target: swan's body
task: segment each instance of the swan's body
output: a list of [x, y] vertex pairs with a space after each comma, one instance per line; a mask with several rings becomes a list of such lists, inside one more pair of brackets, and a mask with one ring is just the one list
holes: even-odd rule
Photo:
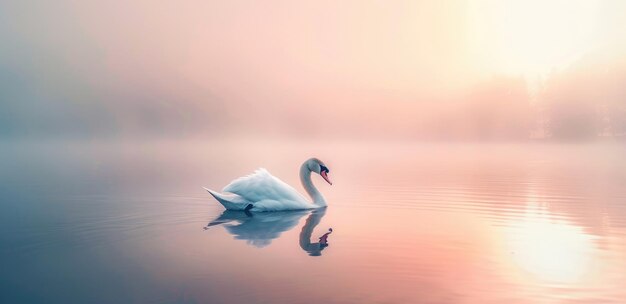
[[311, 182], [311, 171], [320, 174], [326, 181], [330, 183], [327, 174], [329, 171], [319, 159], [312, 158], [304, 162], [300, 169], [300, 178], [304, 188], [311, 197], [313, 201], [308, 201], [305, 197], [293, 188], [279, 179], [273, 176], [266, 170], [262, 168], [255, 171], [253, 174], [239, 178], [233, 181], [224, 188], [221, 193], [205, 188], [210, 194], [228, 210], [273, 211], [298, 210], [318, 208], [326, 206], [326, 203], [323, 197]]

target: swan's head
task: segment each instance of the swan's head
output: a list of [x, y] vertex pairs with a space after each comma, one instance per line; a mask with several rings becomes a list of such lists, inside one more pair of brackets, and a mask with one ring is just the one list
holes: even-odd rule
[[327, 166], [320, 160], [316, 158], [312, 158], [306, 162], [309, 169], [310, 170], [318, 174], [323, 177], [325, 181], [332, 185], [332, 183], [329, 178], [328, 175], [330, 171], [329, 170]]

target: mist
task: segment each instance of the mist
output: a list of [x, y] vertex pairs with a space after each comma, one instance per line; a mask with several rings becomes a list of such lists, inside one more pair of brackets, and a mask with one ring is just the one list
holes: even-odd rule
[[626, 73], [626, 0], [269, 0], [89, 1], [0, 0], [0, 247], [0, 303], [565, 303], [623, 303], [626, 298]]
[[[260, 3], [249, 1], [186, 1], [181, 3], [123, 2], [70, 2], [11, 1], [0, 3], [0, 138], [8, 139], [226, 138], [233, 137], [340, 138], [394, 138], [410, 140], [517, 140], [542, 139], [587, 140], [601, 138], [622, 138], [626, 132], [626, 94], [622, 85], [626, 70], [625, 31], [619, 28], [625, 5], [618, 1], [598, 2], [591, 34], [594, 43], [565, 64], [543, 65], [549, 72], [541, 73], [528, 69], [510, 70], [510, 64], [499, 66], [493, 55], [498, 49], [484, 39], [496, 39], [475, 24], [484, 8], [468, 1], [402, 1], [392, 6], [376, 1], [318, 2], [306, 4], [287, 1]], [[555, 12], [554, 23], [563, 26]]]

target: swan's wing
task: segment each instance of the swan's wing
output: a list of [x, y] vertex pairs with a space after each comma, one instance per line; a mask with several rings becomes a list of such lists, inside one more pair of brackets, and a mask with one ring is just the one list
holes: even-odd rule
[[270, 174], [267, 170], [262, 168], [255, 171], [254, 173], [247, 176], [241, 177], [233, 181], [224, 188], [223, 191], [236, 194], [248, 201], [255, 202], [266, 200], [283, 201], [306, 202], [306, 199], [292, 187]]

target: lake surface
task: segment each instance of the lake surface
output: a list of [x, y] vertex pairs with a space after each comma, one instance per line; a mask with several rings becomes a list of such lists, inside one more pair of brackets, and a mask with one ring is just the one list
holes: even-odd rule
[[[98, 142], [0, 143], [0, 154], [0, 290], [0, 303], [529, 303], [625, 303], [626, 287], [626, 146], [615, 144], [432, 144], [312, 142], [209, 141], [189, 142], [102, 143]], [[201, 187], [219, 190], [233, 179], [262, 166], [300, 191], [298, 171], [301, 162], [312, 156], [320, 157], [331, 170], [332, 187], [315, 175], [313, 180], [330, 205], [323, 210], [271, 213], [226, 212]], [[318, 241], [332, 227], [326, 247]]]

